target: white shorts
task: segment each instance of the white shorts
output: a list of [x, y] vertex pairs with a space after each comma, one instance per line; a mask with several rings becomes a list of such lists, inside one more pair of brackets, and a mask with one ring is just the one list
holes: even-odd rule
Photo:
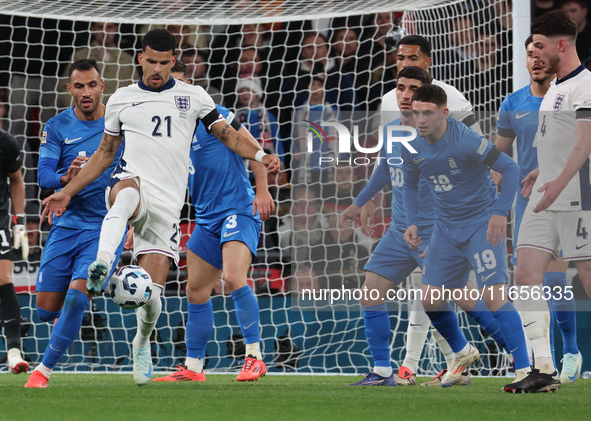
[[[140, 192], [140, 209], [137, 217], [128, 222], [135, 228], [133, 237], [134, 247], [133, 261], [137, 261], [137, 257], [142, 254], [153, 253], [163, 254], [171, 258], [178, 267], [179, 260], [180, 222], [180, 215], [181, 209], [171, 204], [171, 201], [166, 199], [169, 194], [147, 182], [141, 181], [137, 176], [123, 172], [112, 175], [112, 179], [132, 179], [138, 184]], [[109, 196], [111, 188], [114, 184], [112, 180], [106, 192], [107, 209], [110, 209]]]
[[565, 261], [586, 260], [591, 259], [591, 211], [551, 211], [545, 210], [538, 213], [533, 212], [534, 205], [530, 202], [525, 211], [519, 232], [517, 249], [522, 248], [534, 248], [550, 253], [555, 261], [559, 258], [561, 249]]

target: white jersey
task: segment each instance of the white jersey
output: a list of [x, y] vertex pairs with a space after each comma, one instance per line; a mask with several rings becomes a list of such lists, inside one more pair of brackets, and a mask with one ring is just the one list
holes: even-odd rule
[[[473, 108], [469, 101], [455, 87], [435, 79], [433, 79], [431, 84], [441, 87], [445, 92], [447, 96], [447, 108], [450, 110], [449, 117], [461, 122], [463, 122], [479, 134], [483, 134], [473, 114]], [[382, 116], [382, 124], [383, 126], [400, 117], [400, 111], [397, 100], [396, 92], [396, 88], [383, 95], [381, 106]]]
[[[537, 148], [538, 163], [540, 172], [531, 195], [530, 202], [537, 204], [544, 194], [536, 191], [546, 183], [556, 180], [565, 167], [567, 159], [575, 144], [575, 122], [584, 121], [591, 122], [591, 73], [583, 65], [559, 81], [553, 80], [541, 104], [538, 128], [534, 143]], [[577, 174], [573, 177], [554, 203], [547, 209], [553, 211], [566, 211], [591, 210], [591, 178], [589, 158]], [[591, 123], [584, 128], [588, 135], [591, 131]]]
[[143, 182], [148, 182], [162, 191], [172, 206], [182, 208], [189, 174], [190, 147], [198, 120], [202, 119], [208, 129], [223, 118], [217, 110], [213, 101], [203, 88], [171, 79], [158, 91], [151, 91], [142, 81], [119, 89], [111, 96], [106, 106], [105, 121], [105, 133], [115, 136], [124, 135], [124, 150], [121, 162], [121, 166], [124, 171], [138, 177]]

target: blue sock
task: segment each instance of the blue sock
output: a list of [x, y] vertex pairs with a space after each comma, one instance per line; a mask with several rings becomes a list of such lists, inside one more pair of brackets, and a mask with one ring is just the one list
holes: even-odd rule
[[555, 347], [555, 342], [554, 331], [556, 316], [555, 318], [555, 313], [552, 300], [548, 300], [548, 306], [550, 311], [549, 334], [550, 345], [551, 349], [553, 362], [555, 367], [556, 367]]
[[471, 311], [466, 312], [478, 322], [485, 332], [489, 334], [496, 342], [500, 346], [506, 349], [506, 343], [502, 335], [500, 325], [490, 310], [482, 299], [479, 299]]
[[493, 314], [495, 318], [498, 322], [501, 329], [501, 333], [505, 340], [507, 352], [511, 353], [515, 362], [515, 368], [520, 369], [530, 367], [530, 362], [527, 350], [525, 335], [522, 325], [521, 317], [511, 302], [507, 302]]
[[260, 341], [260, 327], [259, 318], [260, 316], [258, 303], [256, 298], [250, 287], [247, 285], [236, 290], [231, 293], [233, 299], [237, 317], [240, 328], [245, 339], [245, 344], [255, 343]]
[[186, 337], [187, 357], [204, 359], [206, 346], [213, 330], [213, 308], [210, 300], [203, 304], [188, 304], [188, 320], [186, 326]]
[[[548, 286], [552, 288], [552, 298], [551, 302], [555, 318], [561, 331], [563, 340], [563, 353], [577, 354], [579, 351], [577, 344], [576, 327], [576, 307], [574, 299], [570, 300], [564, 298], [564, 292], [567, 285], [566, 273], [560, 272], [550, 272], [545, 274], [544, 279], [544, 286]], [[562, 294], [562, 299], [557, 300], [553, 299], [561, 295], [555, 293], [554, 287], [561, 286]]]
[[48, 368], [53, 369], [59, 360], [71, 345], [78, 334], [82, 324], [83, 314], [89, 303], [89, 299], [83, 292], [73, 289], [69, 289], [66, 295], [61, 314], [52, 331], [49, 343], [45, 351], [42, 362]]
[[433, 311], [427, 311], [426, 313], [429, 317], [433, 325], [437, 330], [446, 340], [454, 353], [461, 351], [468, 343], [460, 328], [457, 316], [450, 304], [447, 301], [444, 306], [439, 310]]
[[379, 367], [391, 367], [390, 356], [390, 345], [389, 341], [391, 332], [391, 327], [386, 304], [362, 307], [365, 327], [365, 333], [371, 354], [374, 361], [374, 366]]

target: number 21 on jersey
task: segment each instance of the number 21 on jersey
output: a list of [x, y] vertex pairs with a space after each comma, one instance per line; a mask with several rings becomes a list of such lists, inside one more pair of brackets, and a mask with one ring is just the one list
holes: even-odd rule
[[167, 116], [162, 119], [160, 116], [153, 116], [151, 120], [155, 125], [152, 134], [153, 137], [162, 137], [161, 129], [162, 122], [164, 120], [165, 127], [162, 128], [165, 132], [166, 136], [170, 138], [171, 136], [171, 116]]

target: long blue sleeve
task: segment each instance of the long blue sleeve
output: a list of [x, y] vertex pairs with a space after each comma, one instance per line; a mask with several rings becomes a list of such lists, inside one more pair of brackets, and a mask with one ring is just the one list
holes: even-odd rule
[[61, 175], [56, 173], [59, 161], [57, 159], [45, 157], [41, 157], [39, 160], [38, 169], [38, 180], [39, 186], [43, 189], [53, 190], [60, 189], [63, 187], [60, 181]]
[[378, 166], [372, 175], [368, 183], [355, 200], [355, 205], [361, 207], [364, 205], [370, 200], [390, 182], [390, 176], [388, 166], [386, 159], [381, 159]]
[[404, 162], [403, 166], [404, 174], [403, 199], [403, 204], [406, 217], [406, 224], [407, 228], [413, 225], [418, 226], [418, 220], [420, 205], [420, 193], [419, 189], [420, 177], [420, 172], [412, 162], [409, 153], [403, 151], [402, 155], [404, 158]]
[[501, 194], [493, 207], [493, 214], [507, 217], [508, 216], [515, 198], [516, 193], [519, 187], [520, 171], [519, 165], [504, 153], [502, 153], [490, 168], [502, 174]]

